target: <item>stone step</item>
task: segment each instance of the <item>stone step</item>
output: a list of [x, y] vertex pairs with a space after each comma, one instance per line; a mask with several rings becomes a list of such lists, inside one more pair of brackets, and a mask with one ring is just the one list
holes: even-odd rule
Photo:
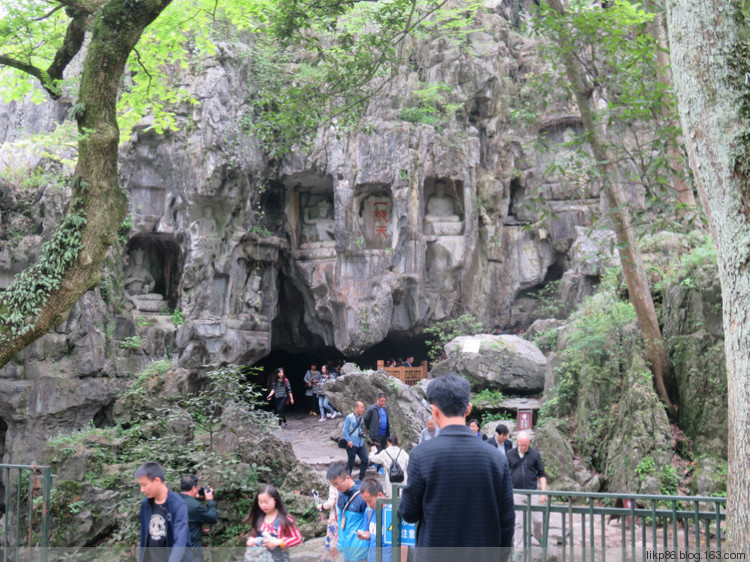
[[162, 312], [168, 310], [168, 303], [163, 300], [148, 300], [137, 298], [136, 301], [138, 310], [142, 312]]

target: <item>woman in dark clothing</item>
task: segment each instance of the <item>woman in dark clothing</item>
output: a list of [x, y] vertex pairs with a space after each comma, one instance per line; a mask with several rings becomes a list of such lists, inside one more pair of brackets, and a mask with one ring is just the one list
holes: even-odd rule
[[287, 403], [294, 404], [294, 401], [289, 380], [285, 377], [283, 368], [278, 368], [272, 381], [271, 387], [271, 391], [267, 397], [267, 400], [271, 400], [274, 396], [274, 409], [279, 419], [279, 425], [285, 428], [287, 424], [285, 416], [285, 410]]

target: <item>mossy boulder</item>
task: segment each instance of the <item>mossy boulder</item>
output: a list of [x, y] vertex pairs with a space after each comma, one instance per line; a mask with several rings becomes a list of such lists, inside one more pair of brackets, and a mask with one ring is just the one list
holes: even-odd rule
[[690, 493], [699, 496], [707, 496], [726, 495], [728, 465], [725, 459], [712, 456], [703, 456], [697, 460], [694, 467], [690, 484]]
[[[654, 391], [650, 372], [641, 358], [636, 355], [623, 383], [623, 390], [620, 401], [611, 408], [610, 426], [604, 448], [605, 455], [604, 468], [609, 492], [657, 494], [661, 493], [661, 474], [669, 471], [664, 467], [671, 466], [672, 451], [670, 426], [664, 407]], [[644, 464], [645, 459], [653, 460]]]
[[715, 257], [710, 248], [701, 247], [694, 250], [681, 261], [679, 267], [668, 280], [664, 292], [662, 311], [664, 326], [663, 332], [677, 381], [679, 405], [678, 422], [687, 437], [693, 441], [693, 451], [705, 451], [711, 442], [718, 438], [720, 442], [718, 454], [726, 459], [728, 429], [727, 410], [728, 396], [723, 331], [721, 291]]
[[382, 371], [371, 371], [361, 372], [354, 370], [344, 369], [344, 375], [325, 384], [326, 396], [334, 408], [346, 415], [352, 411], [355, 401], [360, 400], [367, 406], [375, 403], [378, 392], [386, 393], [390, 418], [389, 422], [392, 435], [397, 435], [401, 445], [407, 448], [417, 444], [421, 430], [430, 414], [428, 405], [414, 389]]

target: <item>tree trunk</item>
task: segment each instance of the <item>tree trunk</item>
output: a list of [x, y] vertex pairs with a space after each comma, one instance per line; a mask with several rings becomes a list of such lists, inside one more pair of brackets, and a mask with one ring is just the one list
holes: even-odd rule
[[[648, 26], [649, 31], [658, 48], [655, 54], [657, 74], [658, 81], [665, 86], [671, 87], [671, 77], [668, 72], [670, 65], [667, 42], [664, 34], [662, 14], [658, 6], [651, 5], [651, 9], [654, 14], [654, 18]], [[677, 202], [684, 206], [683, 214], [693, 214], [696, 203], [692, 189], [686, 184], [682, 177], [684, 172], [682, 157], [674, 143], [670, 143], [667, 156], [671, 166], [675, 171], [672, 181], [673, 183]], [[675, 129], [677, 124], [666, 104], [663, 109], [663, 115]]]
[[144, 0], [137, 2], [125, 0], [108, 0], [101, 4], [94, 17], [91, 30], [91, 39], [84, 63], [78, 102], [75, 107], [79, 130], [78, 160], [74, 176], [73, 199], [79, 201], [87, 222], [81, 228], [81, 248], [77, 260], [64, 274], [58, 287], [50, 293], [45, 303], [34, 317], [25, 321], [34, 327], [19, 336], [11, 333], [7, 324], [0, 327], [3, 338], [0, 344], [0, 366], [4, 365], [20, 350], [62, 322], [80, 297], [99, 282], [104, 258], [109, 247], [116, 240], [117, 232], [127, 212], [127, 197], [118, 184], [118, 155], [119, 133], [116, 114], [117, 92], [123, 70], [130, 54], [145, 29], [164, 9], [172, 0]]
[[676, 0], [670, 5], [669, 24], [673, 73], [678, 105], [692, 169], [716, 244], [719, 274], [722, 288], [724, 333], [728, 384], [728, 408], [729, 430], [728, 449], [729, 467], [727, 497], [727, 545], [730, 552], [750, 553], [750, 361], [750, 270], [750, 142], [750, 98], [747, 73], [750, 68], [750, 49], [747, 44], [748, 22], [740, 9], [745, 4], [738, 2], [695, 2], [691, 0]]
[[[585, 84], [571, 45], [561, 45], [560, 52], [571, 87], [574, 93], [586, 135], [586, 139], [591, 148], [607, 200], [611, 209], [610, 213], [615, 229], [619, 255], [630, 299], [635, 309], [644, 340], [646, 355], [653, 373], [655, 389], [671, 416], [675, 416], [676, 409], [670, 398], [669, 388], [674, 386], [672, 371], [664, 345], [648, 281], [642, 261], [637, 239], [632, 229], [628, 205], [620, 187], [619, 174], [612, 157], [608, 154], [601, 141], [606, 135], [598, 127], [591, 98], [594, 89]], [[562, 16], [566, 13], [560, 0], [549, 0], [553, 9]]]

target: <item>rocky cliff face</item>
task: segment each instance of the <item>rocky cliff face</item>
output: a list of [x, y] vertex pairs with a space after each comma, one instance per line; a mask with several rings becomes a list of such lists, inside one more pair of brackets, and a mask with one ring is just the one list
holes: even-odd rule
[[[510, 101], [533, 95], [523, 84], [537, 64], [533, 44], [512, 32], [502, 8], [488, 1], [465, 45], [457, 46], [437, 37], [416, 46], [412, 62], [384, 99], [375, 100], [367, 117], [370, 132], [322, 132], [311, 153], [288, 156], [272, 183], [260, 148], [242, 127], [252, 93], [247, 83], [254, 67], [242, 44], [222, 44], [216, 56], [185, 79], [198, 104], [177, 109], [178, 130], [157, 136], [144, 121], [121, 149], [121, 184], [129, 191], [132, 228], [123, 230], [122, 246], [113, 250], [106, 280], [77, 306], [68, 321], [0, 372], [10, 390], [0, 407], [10, 435], [3, 450], [7, 458], [31, 461], [16, 439], [36, 442], [61, 427], [74, 427], [93, 416], [106, 417], [122, 375], [140, 369], [149, 358], [171, 356], [188, 370], [222, 362], [253, 363], [275, 349], [296, 351], [332, 347], [351, 357], [390, 337], [412, 337], [436, 321], [469, 311], [490, 325], [525, 324], [534, 318], [534, 300], [527, 296], [550, 280], [563, 278], [566, 294], [581, 298], [599, 272], [579, 265], [576, 252], [599, 196], [596, 186], [575, 187], [545, 172], [552, 157], [526, 148], [542, 134], [550, 145], [580, 128], [565, 102], [528, 122], [520, 122], [510, 110]], [[59, 216], [66, 196], [66, 186], [42, 177], [20, 202], [10, 176], [24, 177], [41, 168], [56, 172], [70, 167], [70, 159], [20, 151], [16, 130], [24, 121], [32, 132], [48, 130], [64, 116], [65, 104], [48, 104], [31, 113], [27, 105], [0, 110], [0, 131], [4, 132], [3, 224], [9, 228], [0, 258], [0, 281], [5, 287], [12, 275], [35, 258], [35, 249]], [[447, 85], [446, 101], [462, 107], [438, 126], [402, 121], [398, 108], [422, 82]], [[101, 391], [79, 403], [54, 397], [45, 385], [50, 377], [75, 387], [75, 378], [85, 377]], [[547, 213], [531, 200], [540, 189], [546, 196]], [[182, 312], [176, 323], [169, 310]]]

